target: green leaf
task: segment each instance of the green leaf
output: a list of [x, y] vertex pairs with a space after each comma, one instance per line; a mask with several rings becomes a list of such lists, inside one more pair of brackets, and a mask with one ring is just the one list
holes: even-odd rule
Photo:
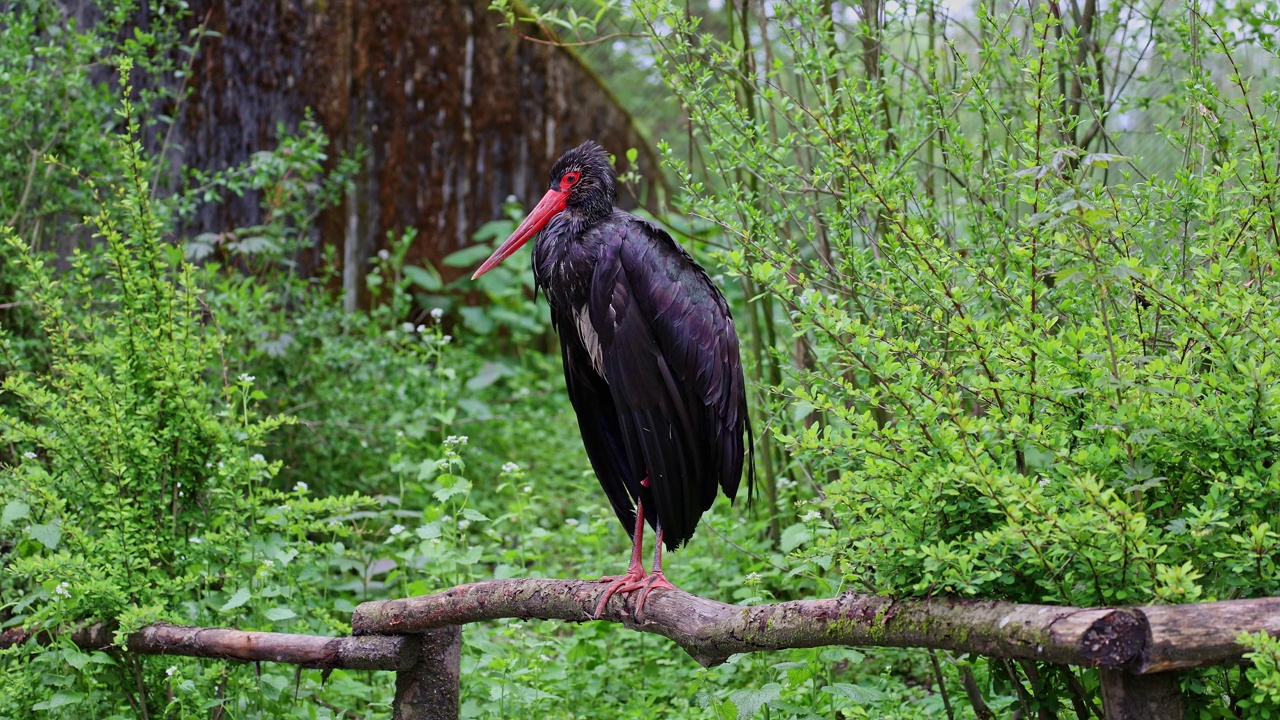
[[494, 327], [494, 323], [485, 308], [479, 307], [464, 307], [459, 310], [467, 326], [477, 333], [482, 335], [490, 333]]
[[790, 552], [805, 543], [812, 539], [812, 534], [808, 527], [802, 523], [797, 523], [790, 526], [783, 531], [780, 542], [781, 549], [785, 552]]
[[28, 535], [42, 544], [47, 548], [51, 550], [56, 549], [60, 541], [61, 531], [57, 525], [47, 524], [33, 525], [28, 529]]
[[481, 244], [469, 247], [455, 252], [445, 257], [442, 262], [446, 265], [453, 267], [463, 268], [470, 267], [479, 263], [486, 259], [491, 254], [491, 250], [487, 245]]
[[267, 619], [276, 622], [292, 619], [297, 617], [297, 613], [291, 609], [286, 607], [275, 607], [266, 610], [264, 614]]
[[422, 461], [417, 467], [417, 477], [419, 481], [428, 481], [436, 476], [440, 469], [440, 460], [428, 458]]
[[832, 663], [847, 662], [851, 664], [861, 663], [864, 659], [865, 655], [857, 650], [852, 648], [842, 647], [829, 647], [821, 651], [819, 655], [819, 660], [823, 662]]
[[483, 224], [471, 238], [477, 241], [481, 241], [504, 238], [511, 234], [517, 226], [512, 220], [495, 220]]
[[492, 362], [485, 362], [477, 374], [468, 380], [466, 384], [466, 388], [473, 391], [482, 389], [490, 386], [503, 376], [503, 366], [498, 363]]
[[46, 701], [35, 704], [31, 706], [33, 710], [51, 710], [81, 702], [85, 697], [84, 693], [59, 691], [53, 697]]
[[3, 512], [0, 515], [0, 527], [6, 526], [17, 520], [25, 518], [29, 516], [29, 507], [26, 503], [16, 500], [14, 500], [5, 505]]
[[[444, 485], [433, 493], [438, 501], [443, 502], [456, 495], [465, 494], [471, 489], [471, 485], [469, 481], [455, 478], [454, 482]], [[440, 476], [443, 478], [453, 476]]]
[[241, 254], [249, 254], [272, 253], [279, 252], [279, 246], [273, 239], [263, 236], [251, 236], [231, 245], [231, 247]]
[[91, 660], [91, 656], [87, 653], [80, 652], [74, 649], [65, 649], [62, 654], [65, 661], [74, 668], [81, 671]]
[[225, 612], [241, 607], [251, 599], [252, 595], [249, 589], [245, 588], [239, 588], [231, 597], [219, 610]]
[[424, 289], [432, 292], [436, 292], [441, 290], [443, 286], [442, 279], [438, 271], [433, 267], [422, 267], [407, 265], [403, 267], [403, 272], [406, 277], [416, 285]]
[[1084, 156], [1081, 161], [1081, 164], [1086, 167], [1107, 168], [1110, 163], [1129, 159], [1128, 157], [1120, 155], [1107, 153], [1091, 153]]
[[876, 704], [882, 702], [886, 696], [882, 691], [867, 686], [844, 683], [835, 683], [823, 688], [823, 692], [847, 698], [856, 704]]
[[779, 683], [772, 682], [764, 685], [756, 690], [739, 690], [730, 694], [730, 701], [738, 707], [738, 720], [744, 720], [753, 716], [761, 706], [779, 698], [782, 687]]
[[638, 149], [634, 148], [629, 148], [626, 152], [626, 156], [628, 163], [634, 166], [636, 164], [638, 157]]
[[269, 674], [264, 674], [260, 677], [262, 682], [275, 690], [276, 697], [290, 685], [290, 679], [285, 676]]

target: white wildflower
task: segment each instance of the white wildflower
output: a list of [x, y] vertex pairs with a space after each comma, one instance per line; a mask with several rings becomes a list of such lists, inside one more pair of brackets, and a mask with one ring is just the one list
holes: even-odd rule
[[266, 568], [274, 567], [275, 563], [272, 559], [265, 559], [263, 562], [263, 566]]
[[433, 308], [430, 313], [432, 319], [438, 322], [442, 319], [444, 312], [442, 308]]
[[503, 473], [508, 474], [516, 472], [521, 468], [517, 463], [513, 462], [508, 462], [503, 465], [501, 469]]
[[745, 579], [747, 583], [756, 583], [760, 582], [761, 578], [758, 572], [752, 572], [747, 575]]
[[176, 673], [178, 668], [175, 666], [170, 666], [166, 671], [166, 676], [171, 677]]
[[28, 459], [35, 459], [39, 456], [34, 452], [29, 451], [24, 453], [24, 457]]
[[449, 435], [444, 441], [445, 446], [449, 447], [453, 447], [466, 444], [469, 440], [468, 436]]
[[402, 330], [406, 333], [413, 333], [415, 330], [415, 325], [410, 322], [406, 322], [402, 324]]
[[251, 461], [258, 463], [265, 463], [265, 457], [261, 453], [257, 453], [250, 457]]
[[378, 257], [384, 261], [389, 259], [390, 255], [389, 251], [385, 249], [378, 250]]
[[443, 523], [448, 523], [452, 522], [453, 519], [451, 515], [444, 515], [441, 519], [442, 524]]
[[470, 521], [464, 519], [459, 521], [457, 525], [460, 530], [464, 530], [469, 527]]
[[187, 541], [192, 544], [200, 544], [204, 541], [199, 537], [192, 537]]
[[802, 521], [806, 522], [819, 519], [822, 517], [819, 511], [814, 510], [808, 512], [802, 517]]
[[294, 487], [294, 492], [306, 492], [309, 488], [308, 484], [303, 481], [298, 481]]
[[392, 536], [399, 535], [405, 531], [405, 526], [398, 524], [396, 524], [391, 527], [389, 531]]
[[442, 344], [449, 344], [452, 340], [452, 336], [447, 334], [441, 337], [440, 340]]
[[579, 526], [579, 520], [575, 518], [567, 518], [564, 523], [570, 526]]
[[426, 332], [427, 328], [425, 325], [420, 324], [415, 327], [417, 333], [422, 333]]
[[1050, 481], [1048, 477], [1044, 477], [1039, 480], [1039, 484], [1041, 487], [1045, 487], [1049, 485]]
[[527, 485], [522, 488], [523, 493], [531, 493], [532, 489], [532, 485]]
[[251, 383], [256, 380], [256, 376], [242, 373], [238, 377], [238, 381], [242, 383]]
[[67, 582], [61, 582], [54, 588], [54, 593], [65, 598], [70, 598], [71, 595], [68, 589], [70, 584]]

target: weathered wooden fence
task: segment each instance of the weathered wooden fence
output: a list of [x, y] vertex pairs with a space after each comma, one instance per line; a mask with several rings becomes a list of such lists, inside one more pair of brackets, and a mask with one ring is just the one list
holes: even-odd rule
[[[601, 619], [671, 639], [704, 666], [716, 665], [735, 653], [835, 645], [930, 648], [1004, 658], [1101, 668], [1104, 711], [1108, 720], [1181, 720], [1183, 713], [1177, 669], [1239, 662], [1244, 649], [1235, 642], [1240, 633], [1264, 631], [1280, 637], [1280, 597], [1171, 606], [1079, 608], [948, 598], [905, 599], [849, 594], [830, 599], [787, 602], [746, 607], [729, 605], [676, 590], [655, 592], [648, 600], [643, 618], [634, 618], [623, 598], [614, 596]], [[353, 613], [353, 637], [338, 638], [153, 624], [130, 637], [128, 647], [133, 652], [290, 663], [308, 668], [396, 671], [395, 720], [451, 720], [458, 716], [461, 625], [502, 618], [555, 619], [573, 622], [589, 621], [603, 587], [599, 582], [575, 580], [507, 579], [465, 585], [428, 596], [363, 603]], [[108, 647], [112, 633], [96, 624], [72, 634], [75, 642], [85, 648]], [[26, 641], [28, 634], [12, 630], [0, 635], [0, 647]]]

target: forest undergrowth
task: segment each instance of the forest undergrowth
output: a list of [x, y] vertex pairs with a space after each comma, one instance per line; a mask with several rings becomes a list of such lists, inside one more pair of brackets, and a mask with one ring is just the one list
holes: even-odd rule
[[[1170, 10], [1165, 3], [975, 6], [972, 16], [950, 17], [934, 3], [849, 5], [811, 0], [764, 3], [585, 0], [520, 11], [573, 43], [611, 36], [612, 62], [677, 98], [689, 135], [659, 141], [679, 193], [664, 221], [709, 269], [732, 302], [752, 383], [763, 492], [752, 510], [720, 501], [665, 569], [679, 587], [742, 605], [857, 592], [983, 597], [1077, 605], [1177, 602], [1280, 595], [1280, 475], [1275, 462], [1279, 157], [1274, 18], [1214, 4]], [[289, 126], [241, 165], [215, 171], [167, 167], [157, 142], [172, 119], [154, 109], [183, 101], [181, 77], [204, 36], [179, 31], [182, 3], [166, 3], [147, 31], [127, 32], [135, 4], [103, 0], [97, 26], [75, 27], [50, 0], [29, 0], [0, 22], [0, 193], [0, 627], [59, 628], [106, 620], [123, 633], [155, 621], [339, 636], [356, 604], [498, 577], [596, 577], [621, 571], [629, 545], [588, 466], [565, 393], [544, 304], [534, 301], [531, 270], [517, 258], [472, 283], [462, 278], [521, 217], [514, 204], [438, 267], [407, 265], [414, 229], [390, 235], [363, 271], [368, 307], [343, 310], [335, 249], [317, 247], [316, 216], [341, 199], [359, 174], [360, 152], [337, 156], [314, 121]], [[921, 651], [834, 648], [745, 655], [705, 670], [667, 641], [609, 624], [514, 621], [467, 626], [463, 636], [463, 717], [897, 718], [1082, 717], [1099, 714], [1097, 671]], [[0, 718], [390, 717], [391, 673], [296, 671], [291, 667], [77, 649], [65, 638], [0, 650]], [[1255, 636], [1253, 664], [1182, 674], [1190, 718], [1280, 717], [1280, 642]], [[262, 200], [262, 224], [187, 236], [181, 228], [200, 206], [244, 193]]]

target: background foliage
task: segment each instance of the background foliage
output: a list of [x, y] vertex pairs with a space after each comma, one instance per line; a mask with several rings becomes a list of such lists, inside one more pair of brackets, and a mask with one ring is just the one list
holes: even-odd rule
[[[1275, 16], [1231, 4], [1075, 3], [958, 6], [789, 0], [775, 3], [581, 0], [528, 10], [597, 67], [650, 127], [681, 190], [667, 223], [713, 271], [732, 300], [755, 388], [765, 500], [751, 513], [717, 504], [689, 549], [670, 557], [669, 575], [688, 591], [742, 603], [856, 592], [965, 595], [1081, 605], [1190, 601], [1280, 595], [1276, 419], [1277, 115]], [[112, 620], [124, 631], [155, 620], [340, 635], [354, 604], [498, 576], [599, 576], [621, 566], [625, 543], [582, 454], [545, 315], [519, 259], [472, 283], [443, 283], [440, 268], [406, 266], [413, 230], [389, 237], [366, 275], [370, 306], [348, 313], [337, 296], [333, 256], [306, 277], [296, 270], [316, 216], [353, 183], [361, 154], [335, 158], [314, 122], [287, 128], [243, 165], [213, 172], [164, 167], [165, 108], [183, 98], [174, 81], [200, 43], [163, 20], [130, 34], [131, 2], [101, 2], [102, 22], [78, 28], [44, 0], [31, 0], [0, 22], [0, 220], [8, 226], [0, 252], [0, 629]], [[705, 671], [661, 640], [607, 626], [509, 622], [466, 629], [462, 710], [466, 717], [1089, 717], [1099, 710], [1095, 672], [937, 653], [832, 649], [742, 657]], [[30, 644], [0, 652], [0, 717], [386, 717], [392, 692], [389, 674], [316, 672]], [[1273, 717], [1280, 712], [1280, 650], [1265, 636], [1250, 638], [1254, 665], [1183, 675], [1193, 718]], [[263, 198], [263, 224], [186, 238], [172, 230], [202, 204], [252, 190]], [[520, 217], [515, 206], [445, 266], [473, 267]]]

